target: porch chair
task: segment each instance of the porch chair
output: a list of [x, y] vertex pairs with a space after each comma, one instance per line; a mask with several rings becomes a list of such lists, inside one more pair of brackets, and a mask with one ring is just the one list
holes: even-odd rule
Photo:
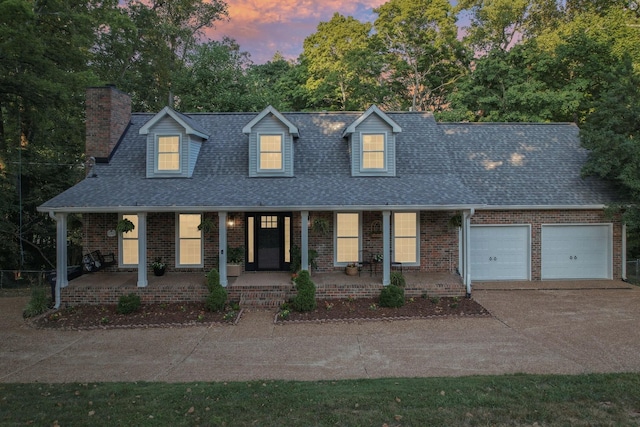
[[370, 251], [366, 250], [364, 250], [360, 252], [360, 260], [357, 265], [358, 265], [358, 274], [360, 277], [362, 269], [367, 266], [369, 267], [370, 276], [374, 275], [373, 274], [373, 256]]
[[96, 250], [84, 255], [82, 259], [82, 267], [85, 272], [95, 272], [112, 265], [116, 263], [114, 254], [113, 253], [102, 255], [100, 250]]

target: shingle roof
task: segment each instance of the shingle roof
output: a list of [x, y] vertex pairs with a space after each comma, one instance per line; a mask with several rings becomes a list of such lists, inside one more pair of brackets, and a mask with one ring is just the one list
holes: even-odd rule
[[132, 114], [131, 124], [109, 164], [96, 164], [94, 178], [89, 177], [41, 206], [39, 210], [122, 211], [135, 206], [156, 210], [215, 210], [221, 208], [240, 210], [283, 210], [335, 208], [391, 208], [401, 206], [426, 209], [496, 206], [580, 207], [601, 205], [613, 200], [613, 194], [604, 183], [594, 179], [582, 179], [579, 173], [588, 153], [580, 147], [577, 127], [569, 124], [438, 124], [429, 113], [386, 113], [403, 131], [396, 136], [397, 158], [397, 177], [351, 177], [348, 142], [341, 134], [362, 113], [282, 113], [301, 133], [294, 145], [294, 178], [248, 178], [248, 136], [242, 132], [244, 126], [256, 117], [256, 113], [200, 113], [186, 115], [193, 124], [211, 136], [203, 143], [192, 178], [149, 179], [145, 177], [146, 139], [138, 130], [154, 116], [150, 114]]

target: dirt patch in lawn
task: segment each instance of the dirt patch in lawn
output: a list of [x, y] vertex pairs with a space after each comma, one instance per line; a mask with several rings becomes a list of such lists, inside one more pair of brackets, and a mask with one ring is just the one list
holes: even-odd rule
[[489, 312], [473, 299], [455, 297], [435, 298], [423, 298], [409, 298], [402, 307], [395, 308], [381, 307], [377, 298], [319, 300], [317, 309], [310, 312], [300, 313], [290, 309], [280, 310], [276, 318], [277, 323], [311, 321], [319, 322], [328, 321], [371, 320], [384, 320], [439, 317], [448, 316], [490, 316]]

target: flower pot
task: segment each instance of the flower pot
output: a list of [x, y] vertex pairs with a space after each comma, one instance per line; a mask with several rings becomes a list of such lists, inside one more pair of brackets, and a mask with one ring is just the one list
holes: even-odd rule
[[356, 276], [358, 273], [358, 267], [356, 266], [349, 266], [345, 267], [345, 273], [350, 276]]
[[166, 267], [164, 268], [155, 268], [153, 269], [155, 277], [156, 276], [163, 276], [165, 272], [166, 268]]
[[240, 275], [242, 271], [242, 265], [240, 264], [227, 264], [227, 276], [230, 277], [236, 277]]

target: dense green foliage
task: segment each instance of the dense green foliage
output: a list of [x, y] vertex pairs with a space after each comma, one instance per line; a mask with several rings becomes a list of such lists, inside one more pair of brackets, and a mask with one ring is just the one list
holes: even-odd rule
[[295, 280], [295, 284], [297, 292], [291, 303], [294, 310], [302, 312], [312, 311], [316, 308], [317, 304], [315, 297], [316, 291], [316, 287], [312, 280], [308, 270], [301, 270]]
[[207, 273], [206, 278], [207, 287], [210, 292], [205, 301], [205, 308], [210, 311], [215, 312], [222, 311], [225, 307], [228, 296], [227, 290], [221, 285], [219, 272], [214, 268]]
[[27, 318], [36, 316], [41, 314], [48, 310], [50, 302], [50, 296], [49, 298], [48, 288], [40, 286], [34, 286], [31, 291], [31, 297], [27, 305], [23, 311], [23, 317]]
[[[226, 3], [221, 0], [118, 1], [36, 0], [0, 0], [0, 192], [0, 269], [54, 268], [56, 224], [47, 216], [36, 211], [36, 207], [84, 177], [84, 88], [111, 83], [133, 96], [133, 110], [156, 112], [169, 103], [182, 111], [259, 111], [270, 104], [280, 110], [364, 110], [374, 103], [387, 110], [434, 111], [440, 120], [499, 121], [570, 121], [580, 125], [585, 146], [593, 151], [585, 173], [615, 181], [626, 203], [624, 213], [633, 237], [639, 228], [637, 166], [640, 162], [637, 146], [638, 74], [640, 70], [640, 19], [638, 10], [629, 10], [627, 1], [539, 0], [461, 0], [454, 9], [447, 0], [390, 0], [376, 8], [371, 22], [360, 22], [353, 17], [336, 14], [305, 40], [301, 57], [289, 61], [276, 52], [267, 64], [255, 64], [233, 39], [207, 40], [203, 32], [228, 15]], [[80, 241], [81, 217], [69, 216], [69, 239], [73, 245]], [[469, 27], [458, 33], [456, 19], [463, 13], [471, 19]]]
[[128, 314], [136, 312], [141, 306], [141, 300], [140, 296], [134, 293], [131, 293], [127, 295], [122, 295], [119, 299], [116, 309], [117, 313], [122, 314]]
[[381, 307], [390, 307], [395, 308], [404, 306], [404, 290], [402, 287], [392, 284], [383, 287], [380, 294], [379, 301]]
[[177, 426], [207, 425], [250, 426], [383, 426], [533, 426], [637, 426], [638, 403], [640, 399], [640, 375], [633, 373], [623, 374], [599, 374], [572, 376], [548, 375], [519, 375], [434, 378], [405, 378], [307, 382], [291, 381], [271, 381], [192, 383], [122, 383], [0, 384], [0, 425], [82, 425], [103, 426], [125, 425], [148, 426], [166, 425]]

